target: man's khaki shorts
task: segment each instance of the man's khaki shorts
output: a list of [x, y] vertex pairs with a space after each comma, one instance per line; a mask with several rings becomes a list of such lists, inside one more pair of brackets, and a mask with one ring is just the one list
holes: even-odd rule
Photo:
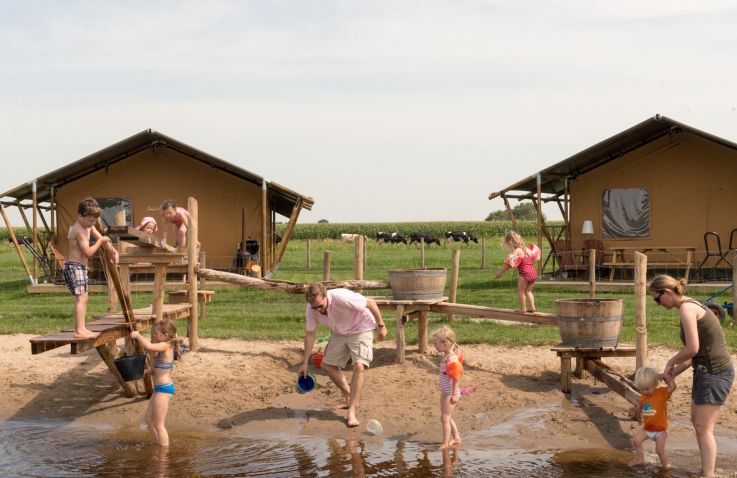
[[324, 364], [332, 365], [340, 368], [344, 368], [350, 358], [354, 365], [360, 363], [368, 368], [373, 358], [373, 342], [374, 332], [373, 330], [360, 333], [345, 335], [333, 333], [326, 348], [323, 360]]

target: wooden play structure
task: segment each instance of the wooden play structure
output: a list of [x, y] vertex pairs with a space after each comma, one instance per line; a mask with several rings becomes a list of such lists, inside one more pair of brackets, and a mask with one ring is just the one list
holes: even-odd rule
[[[72, 328], [53, 334], [33, 338], [30, 342], [33, 355], [70, 344], [73, 355], [95, 348], [128, 397], [139, 394], [134, 386], [124, 380], [115, 366], [115, 346], [118, 339], [127, 338], [132, 330], [141, 330], [164, 318], [174, 320], [187, 319], [187, 332], [190, 350], [198, 350], [198, 302], [204, 309], [212, 296], [212, 291], [199, 291], [195, 271], [197, 258], [198, 218], [198, 204], [194, 198], [189, 198], [187, 206], [192, 216], [188, 230], [187, 252], [180, 252], [156, 239], [129, 226], [111, 228], [107, 231], [109, 236], [118, 238], [118, 245], [126, 244], [118, 264], [114, 264], [108, 254], [102, 249], [108, 280], [110, 309], [114, 309], [116, 298], [123, 312], [111, 312], [94, 317], [86, 326], [91, 330], [98, 333], [97, 337], [86, 339], [75, 338]], [[150, 263], [155, 269], [152, 306], [134, 310], [131, 305], [129, 275], [130, 264]], [[165, 282], [168, 265], [186, 263], [188, 269], [186, 299], [180, 291], [170, 293], [170, 303], [164, 304]], [[150, 395], [153, 390], [151, 379], [148, 375], [144, 382], [146, 394]], [[143, 349], [135, 342], [136, 353], [143, 354]]]
[[[551, 349], [559, 357], [561, 364], [561, 390], [565, 393], [571, 393], [572, 385], [572, 377], [582, 378], [584, 369], [596, 378], [635, 406], [639, 406], [639, 393], [635, 385], [628, 377], [613, 371], [603, 362], [602, 358], [615, 357], [635, 357], [635, 368], [632, 373], [647, 363], [647, 344], [646, 309], [645, 302], [647, 294], [646, 290], [647, 256], [635, 251], [634, 258], [635, 284], [635, 312], [637, 341], [635, 345], [618, 343], [608, 346], [596, 347], [557, 345]], [[575, 370], [572, 370], [572, 358], [576, 361]]]

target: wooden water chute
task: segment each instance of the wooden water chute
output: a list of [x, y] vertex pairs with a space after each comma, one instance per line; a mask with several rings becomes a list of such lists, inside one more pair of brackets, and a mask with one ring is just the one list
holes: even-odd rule
[[[639, 392], [634, 384], [628, 377], [613, 371], [601, 360], [605, 357], [635, 357], [635, 371], [647, 363], [647, 337], [645, 304], [646, 292], [647, 255], [635, 253], [635, 297], [636, 345], [603, 343], [590, 346], [576, 346], [561, 344], [551, 348], [561, 360], [561, 390], [565, 393], [570, 393], [572, 388], [572, 377], [582, 378], [584, 369], [612, 390], [620, 395], [633, 405], [638, 406], [640, 397]], [[576, 359], [575, 371], [572, 371], [571, 362]]]
[[[111, 258], [104, 252], [103, 257], [107, 271], [111, 294], [115, 294], [121, 306], [122, 313], [111, 312], [96, 316], [86, 324], [89, 329], [99, 334], [94, 338], [80, 339], [73, 337], [73, 327], [57, 333], [30, 339], [33, 355], [70, 344], [72, 354], [77, 354], [95, 348], [128, 397], [137, 397], [137, 392], [130, 382], [125, 382], [115, 366], [112, 348], [118, 339], [128, 337], [131, 330], [142, 330], [165, 318], [173, 320], [189, 318], [188, 331], [191, 350], [196, 350], [197, 336], [197, 311], [192, 301], [178, 304], [164, 304], [163, 299], [167, 265], [175, 263], [182, 263], [185, 254], [157, 241], [154, 237], [136, 230], [128, 225], [109, 229], [108, 234], [130, 245], [120, 257], [119, 264], [113, 264]], [[152, 305], [141, 309], [132, 309], [130, 296], [129, 265], [149, 262], [155, 266], [155, 275]], [[188, 245], [190, 259], [194, 253], [196, 259], [197, 230], [196, 226], [191, 229]], [[144, 382], [147, 395], [154, 392], [150, 374]], [[187, 282], [196, 284], [196, 274], [188, 274]], [[136, 342], [136, 353], [144, 353], [142, 348]], [[191, 223], [196, 224], [196, 206]], [[194, 292], [195, 304], [198, 297], [196, 288]], [[190, 299], [193, 293], [189, 288]], [[197, 264], [190, 264], [193, 269]]]

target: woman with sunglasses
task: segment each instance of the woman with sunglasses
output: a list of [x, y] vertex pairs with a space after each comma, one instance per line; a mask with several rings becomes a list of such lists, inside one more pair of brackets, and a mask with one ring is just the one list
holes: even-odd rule
[[691, 418], [700, 451], [702, 466], [702, 477], [713, 477], [715, 472], [717, 448], [713, 433], [721, 408], [726, 400], [734, 379], [734, 369], [730, 354], [720, 322], [713, 312], [699, 302], [684, 295], [686, 282], [682, 279], [675, 279], [668, 275], [657, 275], [650, 284], [650, 292], [656, 303], [668, 309], [677, 308], [680, 316], [680, 337], [684, 347], [667, 362], [663, 375], [672, 379], [692, 366], [693, 376]]

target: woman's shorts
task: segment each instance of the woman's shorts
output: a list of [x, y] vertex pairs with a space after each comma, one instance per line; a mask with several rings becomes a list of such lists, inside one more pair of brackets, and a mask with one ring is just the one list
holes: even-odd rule
[[325, 355], [322, 363], [342, 368], [347, 364], [349, 357], [354, 365], [360, 363], [368, 368], [373, 358], [373, 344], [374, 330], [353, 334], [345, 335], [333, 333], [327, 346], [325, 351]]
[[696, 405], [703, 405], [707, 404], [716, 405], [724, 405], [734, 380], [734, 367], [731, 366], [727, 369], [717, 373], [710, 373], [696, 365], [693, 370], [692, 402]]
[[175, 394], [175, 390], [173, 382], [168, 384], [160, 385], [155, 386], [154, 391], [154, 393], [162, 393], [174, 395]]

